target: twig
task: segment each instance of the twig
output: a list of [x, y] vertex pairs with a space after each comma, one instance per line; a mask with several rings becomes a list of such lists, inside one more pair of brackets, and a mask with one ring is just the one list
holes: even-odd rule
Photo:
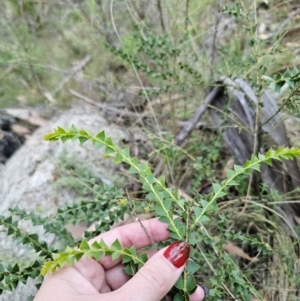
[[266, 124], [277, 115], [278, 115], [290, 99], [297, 94], [298, 91], [299, 93], [299, 88], [300, 86], [296, 88], [291, 94], [288, 98], [284, 99], [281, 105], [275, 113], [271, 116], [263, 123], [260, 125], [263, 126]]
[[176, 137], [175, 140], [175, 144], [179, 146], [180, 145], [181, 145], [186, 138], [190, 135], [192, 131], [197, 125], [200, 119], [206, 111], [208, 107], [208, 105], [212, 103], [217, 95], [221, 91], [221, 87], [216, 87], [207, 95], [205, 99], [204, 104], [199, 107], [193, 117], [188, 121], [187, 121], [186, 125], [179, 133]]
[[160, 15], [160, 21], [163, 32], [165, 33], [166, 29], [165, 31], [165, 26], [164, 21], [162, 8], [161, 4], [161, 0], [157, 0], [157, 5]]
[[132, 214], [136, 217], [136, 221], [138, 221], [139, 222], [141, 227], [145, 233], [152, 245], [155, 245], [155, 243], [150, 234], [146, 228], [143, 224], [139, 217], [136, 213], [135, 210], [134, 205], [133, 205], [128, 192], [126, 188], [126, 192], [129, 203], [130, 209], [132, 210]]
[[218, 31], [218, 29], [221, 19], [221, 17], [217, 12], [215, 20], [214, 32], [211, 46], [210, 61], [210, 67], [211, 65], [210, 72], [210, 79], [211, 83], [213, 81], [214, 73], [214, 65], [216, 50], [216, 43]]
[[113, 28], [116, 35], [119, 41], [121, 41], [121, 39], [118, 33], [114, 19], [113, 12], [113, 1], [115, 0], [111, 0], [110, 5], [110, 15]]
[[71, 89], [68, 89], [69, 93], [77, 98], [82, 100], [87, 103], [93, 106], [97, 107], [105, 112], [109, 114], [114, 113], [119, 115], [120, 116], [124, 115], [130, 117], [134, 119], [137, 119], [136, 123], [140, 123], [141, 118], [145, 115], [144, 114], [138, 115], [136, 113], [130, 112], [127, 110], [123, 110], [110, 106], [103, 104], [91, 99], [90, 98], [79, 93]]
[[188, 30], [189, 16], [189, 2], [191, 1], [187, 0], [186, 1], [186, 9], [185, 24], [185, 28], [186, 34]]
[[[271, 36], [273, 37], [277, 37], [284, 29], [293, 18], [298, 15], [299, 12], [299, 8], [297, 9], [288, 16], [289, 17], [285, 19], [278, 28], [276, 32]], [[289, 32], [289, 30], [285, 32], [284, 31], [283, 36], [287, 36]]]
[[100, 103], [97, 102], [79, 93], [72, 89], [68, 89], [69, 93], [74, 96], [86, 102], [87, 103], [88, 103], [94, 106], [104, 110], [107, 107], [104, 104]]
[[52, 97], [59, 91], [60, 91], [67, 82], [77, 73], [82, 69], [90, 62], [91, 58], [91, 56], [87, 56], [72, 68], [71, 69], [68, 76], [65, 77], [53, 91], [52, 93]]

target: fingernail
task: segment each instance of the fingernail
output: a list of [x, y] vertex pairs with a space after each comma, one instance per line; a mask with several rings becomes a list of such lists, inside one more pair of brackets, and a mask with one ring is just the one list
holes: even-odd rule
[[190, 245], [185, 242], [181, 241], [178, 241], [173, 243], [168, 247], [164, 253], [165, 258], [169, 260], [176, 268], [179, 268], [183, 266], [186, 262], [189, 257], [190, 249]]
[[209, 288], [207, 288], [207, 287], [203, 285], [200, 285], [199, 284], [200, 288], [201, 286], [204, 291], [204, 295], [205, 293], [204, 297], [208, 296], [209, 294]]

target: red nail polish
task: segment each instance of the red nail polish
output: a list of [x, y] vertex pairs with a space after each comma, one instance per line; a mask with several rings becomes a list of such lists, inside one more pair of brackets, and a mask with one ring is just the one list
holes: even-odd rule
[[183, 266], [189, 257], [190, 249], [190, 245], [187, 243], [183, 241], [179, 241], [172, 243], [166, 250], [164, 253], [165, 258], [167, 258], [175, 267], [179, 268]]

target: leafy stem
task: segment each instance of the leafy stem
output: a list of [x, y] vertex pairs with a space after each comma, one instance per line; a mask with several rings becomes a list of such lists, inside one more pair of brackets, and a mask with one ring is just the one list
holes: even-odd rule
[[120, 243], [117, 239], [109, 248], [101, 238], [100, 242], [95, 241], [90, 246], [86, 239], [82, 241], [78, 249], [74, 249], [67, 247], [65, 251], [58, 254], [53, 254], [53, 260], [45, 262], [41, 272], [42, 275], [45, 275], [49, 273], [53, 273], [59, 268], [66, 264], [73, 265], [75, 261], [79, 261], [84, 255], [89, 258], [93, 258], [98, 261], [102, 256], [112, 256], [112, 260], [115, 260], [122, 256], [122, 263], [126, 263], [130, 261], [141, 266], [147, 261], [147, 256], [145, 253], [138, 256], [134, 247], [128, 248], [122, 248]]
[[279, 160], [283, 159], [290, 160], [295, 157], [300, 155], [300, 149], [295, 147], [289, 148], [285, 147], [281, 147], [276, 150], [270, 149], [265, 155], [261, 154], [258, 154], [258, 157], [252, 155], [251, 159], [246, 162], [243, 166], [235, 165], [233, 170], [227, 170], [227, 179], [222, 181], [221, 185], [217, 183], [213, 184], [214, 193], [211, 197], [209, 202], [204, 205], [202, 210], [197, 214], [195, 219], [191, 226], [191, 228], [195, 227], [199, 223], [206, 212], [210, 210], [210, 209], [217, 199], [227, 194], [223, 191], [227, 188], [226, 187], [239, 185], [235, 180], [237, 177], [243, 174], [247, 174], [249, 171], [254, 170], [260, 171], [260, 167], [262, 163], [267, 163], [265, 164], [271, 165], [273, 160]]

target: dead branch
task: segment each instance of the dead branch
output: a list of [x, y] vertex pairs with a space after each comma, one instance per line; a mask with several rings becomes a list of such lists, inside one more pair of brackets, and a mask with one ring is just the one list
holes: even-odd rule
[[200, 119], [206, 111], [208, 107], [216, 97], [221, 90], [221, 88], [217, 87], [210, 92], [205, 99], [204, 104], [200, 106], [192, 118], [187, 122], [185, 127], [178, 134], [175, 139], [175, 144], [179, 146], [183, 143], [183, 142], [191, 133], [196, 126]]
[[105, 113], [112, 116], [116, 116], [121, 117], [123, 116], [131, 118], [134, 122], [138, 123], [143, 124], [142, 119], [147, 114], [145, 113], [140, 114], [128, 111], [126, 108], [122, 110], [117, 108], [116, 107], [101, 103], [91, 99], [88, 97], [83, 95], [78, 92], [74, 91], [73, 89], [68, 89], [69, 93], [79, 99], [87, 103], [100, 109]]
[[73, 66], [69, 72], [69, 75], [65, 77], [53, 91], [52, 94], [51, 92], [52, 97], [59, 91], [63, 88], [65, 84], [69, 82], [70, 79], [86, 66], [91, 60], [91, 56], [86, 56], [84, 59], [79, 62], [74, 66]]

